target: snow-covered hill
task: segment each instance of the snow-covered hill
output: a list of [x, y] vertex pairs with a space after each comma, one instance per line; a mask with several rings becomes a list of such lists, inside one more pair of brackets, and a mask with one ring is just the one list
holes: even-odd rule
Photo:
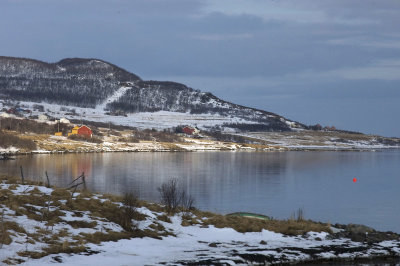
[[[306, 126], [273, 113], [246, 107], [223, 101], [210, 93], [202, 92], [174, 82], [150, 81], [143, 81], [137, 76], [109, 63], [95, 59], [64, 59], [56, 63], [47, 63], [30, 59], [6, 57], [0, 57], [0, 99], [16, 100], [26, 102], [39, 102], [54, 105], [76, 107], [86, 109], [85, 113], [97, 114], [103, 116], [104, 114], [125, 116], [133, 119], [141, 113], [149, 113], [170, 112], [180, 116], [200, 117], [198, 125], [209, 124], [204, 117], [218, 117], [221, 123], [211, 123], [219, 129], [265, 131], [287, 131], [306, 128]], [[105, 120], [118, 122], [119, 119], [105, 119]], [[176, 124], [176, 121], [170, 120], [171, 124]], [[158, 122], [153, 120], [153, 124]]]

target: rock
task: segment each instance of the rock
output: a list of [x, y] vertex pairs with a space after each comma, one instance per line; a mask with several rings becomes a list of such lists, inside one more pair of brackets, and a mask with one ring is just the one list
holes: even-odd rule
[[211, 243], [207, 246], [211, 247], [215, 247], [213, 248], [217, 247], [217, 243], [213, 242], [214, 243]]
[[353, 224], [349, 224], [345, 229], [347, 231], [356, 234], [362, 234], [375, 232], [375, 230], [374, 229], [364, 225]]
[[400, 238], [398, 234], [391, 232], [380, 232], [373, 229], [364, 225], [350, 224], [341, 228], [345, 229], [335, 233], [330, 237], [335, 238], [350, 238], [352, 241], [359, 242], [376, 243], [387, 240], [399, 240]]

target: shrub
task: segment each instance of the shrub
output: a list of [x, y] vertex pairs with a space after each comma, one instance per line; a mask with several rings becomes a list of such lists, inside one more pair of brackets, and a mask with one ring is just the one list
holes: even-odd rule
[[122, 136], [120, 132], [115, 130], [112, 130], [110, 131], [109, 132], [110, 135], [118, 136]]
[[12, 146], [17, 148], [31, 150], [35, 150], [36, 148], [36, 143], [29, 139], [20, 138], [20, 137], [6, 133], [2, 131], [0, 131], [0, 147], [7, 148]]
[[120, 208], [122, 209], [121, 216], [121, 222], [120, 224], [126, 231], [131, 232], [133, 231], [132, 220], [132, 219], [136, 219], [140, 215], [137, 211], [137, 209], [139, 205], [139, 201], [138, 196], [134, 193], [130, 192], [124, 194], [123, 201], [124, 206]]
[[118, 139], [119, 142], [136, 143], [139, 143], [139, 139], [134, 137], [135, 136], [128, 136], [130, 137], [123, 138], [123, 137]]
[[186, 191], [178, 187], [178, 179], [171, 179], [167, 182], [162, 184], [158, 189], [160, 195], [161, 203], [165, 205], [168, 213], [172, 213], [178, 211], [180, 206], [181, 211], [187, 212], [193, 208], [194, 198], [186, 193]]
[[151, 141], [166, 142], [182, 142], [183, 140], [181, 137], [173, 133], [166, 131], [168, 130], [160, 131], [146, 129], [144, 130], [137, 130], [133, 131], [132, 136], [134, 139]]
[[304, 209], [302, 208], [298, 208], [298, 210], [291, 215], [289, 219], [292, 220], [297, 220], [298, 222], [303, 221], [305, 220], [304, 213]]
[[249, 142], [242, 136], [228, 134], [224, 134], [218, 131], [212, 131], [206, 133], [213, 138], [218, 141], [231, 142], [240, 143], [244, 143]]

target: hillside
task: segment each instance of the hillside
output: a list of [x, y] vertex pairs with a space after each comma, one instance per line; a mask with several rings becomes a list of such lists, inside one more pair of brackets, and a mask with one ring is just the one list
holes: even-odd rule
[[[290, 131], [294, 129], [306, 129], [305, 125], [292, 121], [273, 113], [246, 107], [223, 101], [210, 93], [202, 92], [174, 82], [152, 81], [145, 81], [136, 75], [107, 62], [96, 59], [84, 59], [78, 58], [64, 59], [56, 63], [47, 63], [30, 59], [7, 57], [0, 57], [0, 99], [26, 102], [39, 102], [46, 105], [51, 112], [58, 106], [78, 107], [81, 115], [86, 114], [131, 116], [142, 113], [171, 112], [170, 117], [171, 123], [176, 121], [175, 117], [186, 114], [195, 120], [194, 124], [201, 128], [206, 126], [232, 130], [247, 129], [254, 131]], [[102, 121], [115, 121], [112, 119], [102, 119]], [[129, 121], [120, 122], [130, 126]], [[207, 120], [216, 120], [210, 124]], [[152, 125], [143, 125], [143, 127], [152, 127]]]

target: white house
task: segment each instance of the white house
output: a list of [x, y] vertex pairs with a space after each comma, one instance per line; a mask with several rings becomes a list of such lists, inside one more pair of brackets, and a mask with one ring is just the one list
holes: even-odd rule
[[0, 117], [7, 118], [11, 117], [13, 116], [5, 112], [1, 112], [0, 115]]
[[38, 120], [41, 121], [48, 121], [48, 116], [44, 115], [46, 114], [41, 114], [38, 116]]
[[70, 124], [70, 121], [69, 120], [65, 118], [61, 118], [59, 121], [60, 123], [69, 124]]

